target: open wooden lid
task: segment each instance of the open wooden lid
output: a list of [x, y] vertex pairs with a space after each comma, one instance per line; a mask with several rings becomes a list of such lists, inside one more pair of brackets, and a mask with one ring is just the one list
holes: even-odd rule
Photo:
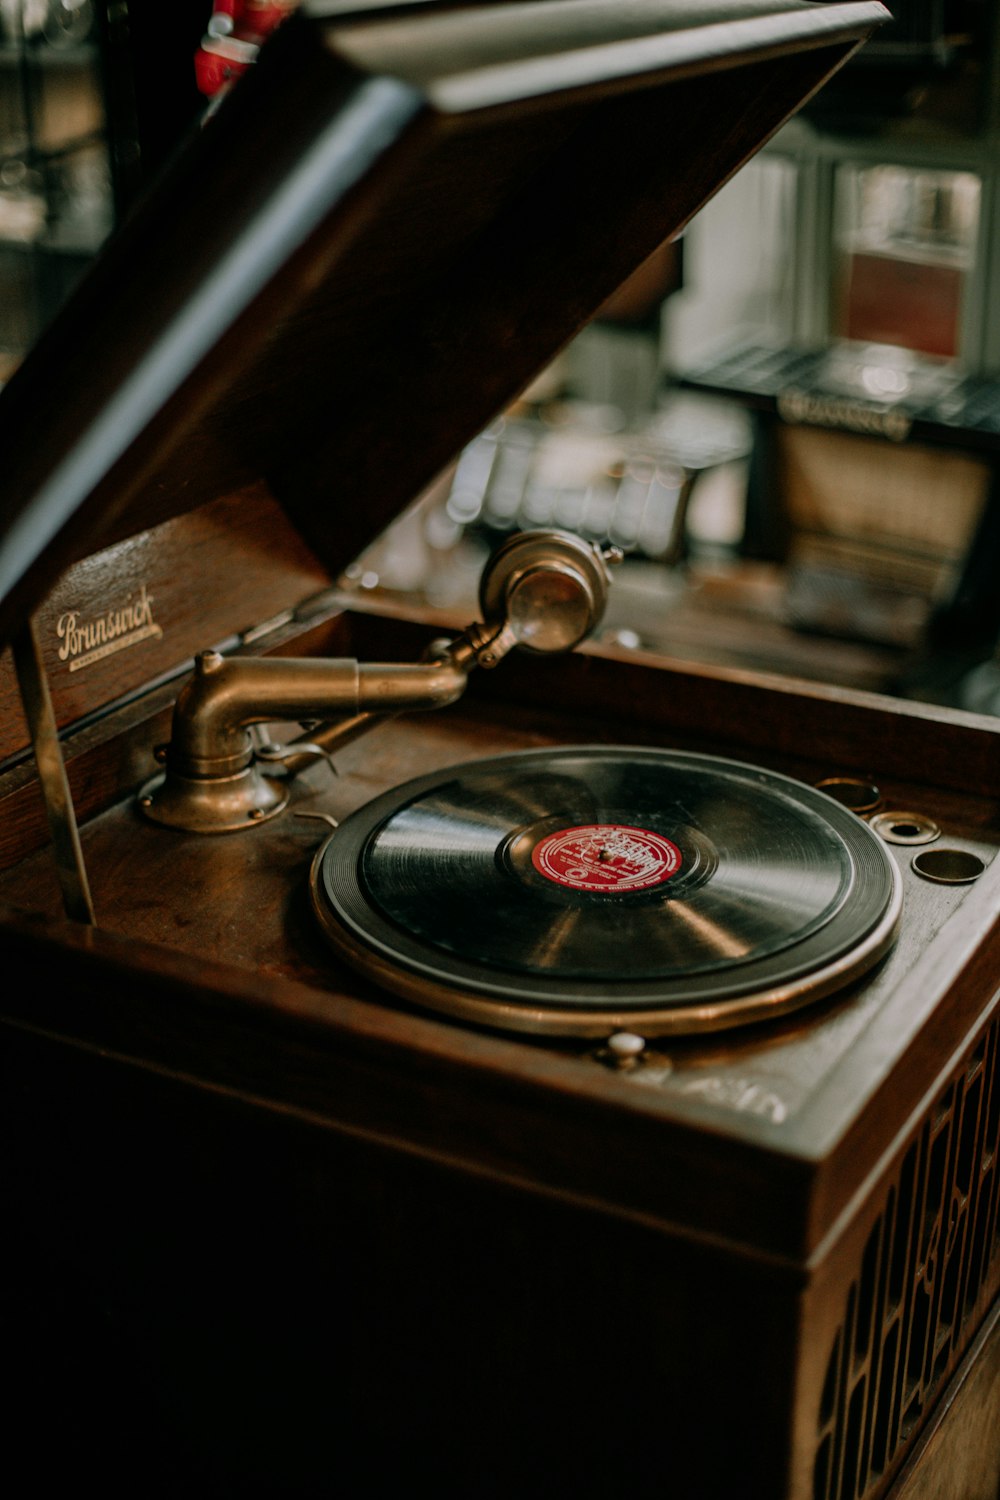
[[465, 3], [311, 0], [268, 41], [257, 63], [192, 139], [106, 247], [68, 304], [0, 395], [4, 517], [0, 548], [0, 642], [7, 640], [70, 563], [122, 537], [262, 478], [331, 570], [346, 564], [587, 321], [617, 286], [712, 195], [888, 14], [875, 0], [535, 0]]

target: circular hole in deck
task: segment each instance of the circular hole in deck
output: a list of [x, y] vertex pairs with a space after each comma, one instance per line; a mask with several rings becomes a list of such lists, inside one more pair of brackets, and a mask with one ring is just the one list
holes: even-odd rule
[[950, 884], [970, 883], [978, 878], [985, 869], [985, 862], [974, 853], [954, 848], [940, 847], [922, 851], [914, 856], [911, 862], [916, 873], [926, 879], [937, 883]]
[[881, 804], [882, 799], [880, 789], [874, 783], [851, 777], [829, 777], [815, 783], [816, 787], [850, 810], [859, 814], [874, 812]]

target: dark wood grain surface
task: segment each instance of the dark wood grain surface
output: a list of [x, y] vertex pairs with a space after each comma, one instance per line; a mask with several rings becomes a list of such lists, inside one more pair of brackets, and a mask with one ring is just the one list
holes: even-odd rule
[[[776, 755], [805, 780], [820, 765], [828, 776], [850, 771], [867, 779], [926, 782], [945, 803], [953, 794], [964, 800], [964, 817], [993, 820], [991, 809], [1000, 794], [1000, 722], [996, 718], [788, 676], [672, 659], [665, 655], [588, 644], [567, 658], [547, 659], [513, 655], [497, 673], [473, 675], [468, 691], [541, 709], [554, 708], [571, 714], [583, 704], [600, 702], [602, 713], [623, 724], [667, 729], [679, 744], [687, 736], [720, 754], [738, 747], [751, 759]], [[342, 600], [351, 609], [350, 626], [355, 653], [375, 659], [393, 652], [416, 652], [442, 620], [442, 613], [406, 606], [405, 617], [354, 594]]]
[[[258, 626], [284, 610], [293, 609], [328, 585], [330, 578], [261, 487], [216, 500], [190, 516], [166, 523], [97, 553], [69, 569], [34, 616], [58, 723], [62, 730], [187, 662], [195, 653]], [[0, 654], [0, 766], [28, 744], [10, 654]], [[135, 626], [122, 616], [129, 610], [142, 619]]]

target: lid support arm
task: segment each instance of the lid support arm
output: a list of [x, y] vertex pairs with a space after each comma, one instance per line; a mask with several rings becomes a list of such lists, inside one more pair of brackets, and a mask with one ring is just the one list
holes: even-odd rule
[[73, 804], [45, 670], [33, 622], [30, 618], [15, 634], [12, 644], [15, 669], [35, 756], [65, 911], [71, 919], [93, 925], [95, 917]]

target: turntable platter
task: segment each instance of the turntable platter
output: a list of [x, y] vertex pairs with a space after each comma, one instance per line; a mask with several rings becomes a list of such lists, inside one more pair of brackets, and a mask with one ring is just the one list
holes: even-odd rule
[[513, 1030], [596, 1037], [622, 1027], [656, 1034], [716, 1029], [793, 1008], [850, 982], [878, 960], [894, 940], [901, 904], [899, 873], [880, 840], [858, 817], [813, 788], [758, 768], [702, 755], [641, 749], [584, 747], [522, 753], [461, 765], [398, 787], [349, 817], [318, 853], [312, 873], [313, 902], [325, 933], [349, 961], [395, 993], [450, 1014]]

